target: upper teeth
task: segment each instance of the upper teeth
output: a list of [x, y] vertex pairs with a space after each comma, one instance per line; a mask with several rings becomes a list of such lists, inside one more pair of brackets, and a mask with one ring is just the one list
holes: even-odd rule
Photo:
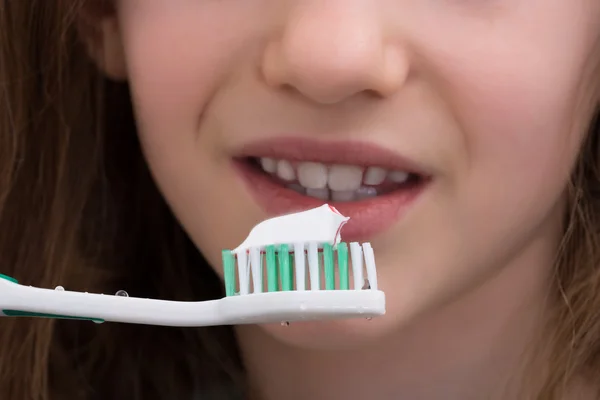
[[260, 158], [260, 163], [264, 171], [276, 175], [281, 179], [289, 182], [296, 181], [305, 188], [316, 192], [321, 189], [329, 189], [335, 192], [339, 192], [342, 198], [344, 193], [359, 190], [363, 185], [374, 186], [383, 183], [386, 179], [395, 183], [402, 183], [408, 180], [410, 174], [405, 171], [395, 170], [389, 171], [380, 167], [371, 166], [366, 168], [354, 165], [328, 165], [316, 162], [299, 162], [294, 166], [289, 160], [278, 160], [270, 158]]

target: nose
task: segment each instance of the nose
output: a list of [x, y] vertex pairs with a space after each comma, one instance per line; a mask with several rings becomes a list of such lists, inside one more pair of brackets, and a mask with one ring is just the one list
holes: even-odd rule
[[288, 12], [283, 28], [267, 43], [261, 65], [263, 77], [267, 84], [273, 87], [293, 89], [312, 101], [324, 104], [335, 104], [360, 93], [367, 93], [382, 97], [390, 96], [402, 86], [408, 74], [409, 64], [402, 48], [396, 40], [390, 40], [385, 38], [385, 29], [374, 9], [372, 0], [359, 1], [347, 0], [301, 0]]

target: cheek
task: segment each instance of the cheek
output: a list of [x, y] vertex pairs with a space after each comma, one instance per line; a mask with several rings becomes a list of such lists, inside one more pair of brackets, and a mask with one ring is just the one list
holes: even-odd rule
[[[581, 121], [589, 117], [573, 107], [582, 97], [576, 82], [568, 82], [567, 77], [580, 75], [575, 70], [552, 78], [535, 80], [524, 76], [512, 77], [503, 70], [497, 70], [487, 79], [475, 70], [469, 77], [462, 80], [463, 88], [454, 103], [462, 110], [458, 113], [465, 136], [468, 161], [463, 172], [464, 179], [459, 184], [464, 186], [464, 193], [474, 198], [523, 209], [550, 204], [555, 201], [564, 187], [576, 158], [584, 132]], [[493, 76], [494, 81], [488, 80]]]
[[[556, 26], [546, 19], [539, 28], [508, 24], [514, 32], [502, 31], [487, 37], [485, 46], [475, 40], [453, 38], [455, 42], [465, 43], [465, 47], [450, 54], [442, 50], [435, 56], [440, 85], [453, 108], [453, 113], [464, 134], [467, 161], [462, 172], [465, 178], [460, 185], [466, 185], [464, 193], [510, 207], [511, 203], [524, 209], [554, 202], [563, 189], [578, 152], [584, 133], [583, 122], [589, 118], [589, 105], [594, 94], [589, 86], [584, 86], [582, 79], [590, 69], [589, 51], [591, 47], [587, 33], [575, 26], [567, 26], [560, 32], [546, 27]], [[484, 190], [490, 194], [482, 196]]]
[[140, 140], [149, 166], [161, 192], [193, 238], [209, 250], [206, 255], [214, 265], [220, 265], [220, 249], [234, 247], [247, 233], [246, 227], [253, 225], [245, 221], [246, 215], [224, 215], [227, 209], [239, 210], [234, 205], [239, 194], [232, 190], [233, 177], [225, 153], [221, 151], [221, 134], [204, 134], [207, 129], [200, 129], [200, 124], [206, 124], [210, 105], [216, 93], [231, 81], [229, 77], [239, 58], [251, 50], [248, 43], [257, 33], [256, 25], [261, 23], [260, 9], [253, 1], [248, 3], [213, 1], [123, 0], [123, 9], [119, 11], [129, 76], [129, 81]]
[[[404, 304], [406, 313], [422, 310], [426, 302], [430, 305], [467, 290], [496, 274], [538, 238], [553, 239], [556, 232], [545, 229], [557, 222], [557, 210], [585, 133], [584, 122], [589, 119], [591, 99], [595, 94], [580, 81], [591, 68], [589, 34], [573, 26], [558, 32], [528, 30], [511, 25], [516, 32], [502, 32], [479, 39], [471, 32], [446, 26], [444, 32], [453, 32], [423, 45], [418, 62], [430, 72], [432, 85], [444, 100], [452, 118], [460, 126], [462, 151], [457, 151], [447, 178], [440, 180], [422, 208], [425, 212], [414, 215], [409, 235], [398, 229], [398, 237], [389, 239], [384, 245], [398, 250], [380, 257], [381, 262], [420, 266], [383, 273], [382, 282], [409, 282], [411, 290], [390, 294], [390, 304]], [[519, 280], [528, 273], [522, 270], [511, 276]], [[547, 21], [544, 26], [557, 26]], [[421, 40], [429, 40], [425, 32]], [[569, 40], [558, 37], [564, 34]]]
[[[519, 172], [509, 178], [514, 184], [527, 180], [547, 180], [549, 174], [568, 173], [581, 140], [581, 121], [589, 117], [586, 108], [595, 95], [589, 85], [585, 86], [583, 77], [589, 78], [593, 62], [589, 50], [595, 47], [599, 29], [598, 22], [591, 23], [587, 1], [532, 0], [520, 6], [509, 5], [485, 22], [466, 23], [462, 20], [444, 19], [437, 35], [420, 39], [427, 50], [424, 58], [430, 61], [428, 66], [434, 73], [436, 83], [452, 108], [452, 113], [464, 133], [471, 173], [490, 169], [502, 176]], [[439, 35], [440, 29], [448, 34]]]
[[193, 151], [197, 140], [207, 138], [197, 138], [199, 124], [213, 95], [227, 77], [241, 50], [247, 48], [247, 43], [256, 12], [247, 7], [220, 2], [181, 2], [129, 0], [120, 14], [131, 90], [140, 132], [147, 150], [173, 148], [179, 151], [186, 149]]
[[[534, 35], [531, 41], [519, 42], [516, 37], [491, 46], [478, 63], [469, 62], [470, 56], [441, 68], [446, 73], [448, 88], [455, 110], [455, 115], [464, 133], [467, 161], [455, 188], [457, 216], [456, 223], [462, 227], [458, 230], [479, 246], [473, 257], [484, 259], [492, 255], [501, 259], [509, 253], [519, 251], [519, 246], [530, 242], [539, 231], [550, 218], [554, 221], [557, 203], [561, 200], [585, 133], [582, 122], [589, 118], [587, 102], [592, 96], [588, 87], [584, 87], [580, 81], [588, 68], [588, 47], [569, 44], [551, 36], [536, 40]], [[517, 36], [530, 37], [521, 31]], [[480, 265], [492, 265], [486, 261]]]

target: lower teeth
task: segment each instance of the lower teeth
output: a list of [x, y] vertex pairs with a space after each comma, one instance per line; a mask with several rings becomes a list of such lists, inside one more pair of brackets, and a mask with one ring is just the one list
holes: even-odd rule
[[321, 189], [307, 189], [300, 185], [296, 184], [288, 184], [287, 187], [301, 194], [320, 199], [325, 201], [329, 200], [343, 202], [361, 200], [374, 197], [378, 195], [376, 188], [364, 186], [354, 191], [333, 191], [327, 188]]

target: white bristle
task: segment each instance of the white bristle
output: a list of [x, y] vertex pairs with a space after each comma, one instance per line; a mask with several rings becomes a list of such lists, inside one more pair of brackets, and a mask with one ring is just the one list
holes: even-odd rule
[[314, 242], [310, 242], [308, 245], [308, 259], [310, 276], [310, 280], [311, 290], [320, 290], [320, 283], [319, 260], [318, 245]]
[[295, 243], [294, 246], [294, 263], [296, 286], [296, 290], [301, 291], [305, 291], [306, 271], [306, 267], [305, 262], [306, 258], [303, 243]]
[[246, 251], [242, 251], [237, 254], [238, 267], [239, 283], [239, 294], [244, 295], [249, 294], [249, 279], [248, 256]]
[[252, 273], [253, 287], [253, 293], [262, 293], [262, 282], [263, 278], [262, 267], [262, 260], [260, 248], [252, 248], [250, 251], [250, 261]]
[[369, 282], [370, 288], [373, 290], [378, 290], [378, 286], [376, 268], [374, 253], [370, 243], [363, 243], [362, 248], [363, 246], [363, 252], [365, 257], [365, 261], [367, 273], [367, 278]]
[[350, 251], [353, 277], [354, 281], [354, 290], [362, 290], [363, 280], [364, 282], [363, 273], [363, 252], [361, 247], [359, 243], [355, 242], [351, 242], [349, 246], [350, 246]]

